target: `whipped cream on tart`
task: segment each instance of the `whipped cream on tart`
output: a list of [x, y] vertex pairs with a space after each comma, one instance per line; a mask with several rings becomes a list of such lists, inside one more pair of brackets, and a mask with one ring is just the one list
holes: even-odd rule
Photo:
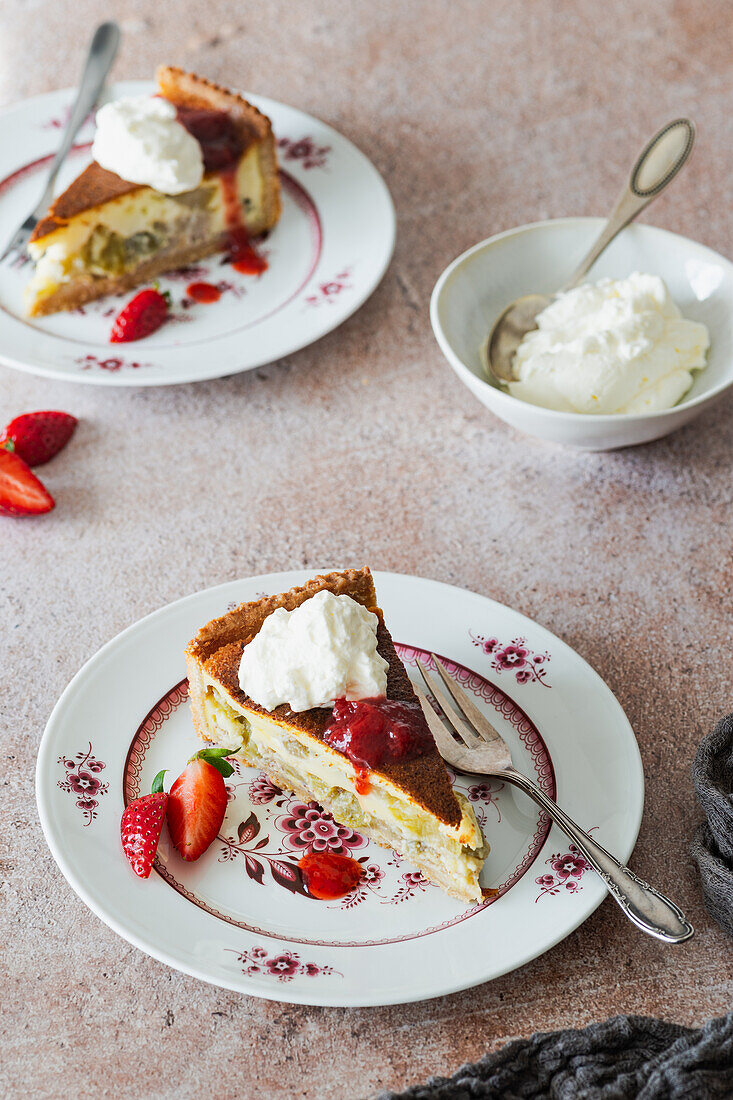
[[[479, 876], [488, 849], [470, 804], [452, 789], [447, 770], [423, 719], [420, 706], [376, 602], [374, 584], [368, 568], [322, 575], [291, 591], [242, 605], [204, 626], [186, 649], [190, 704], [195, 728], [203, 739], [228, 748], [247, 764], [261, 769], [277, 784], [307, 801], [316, 801], [340, 822], [397, 852], [448, 893], [469, 903], [482, 900]], [[332, 710], [329, 698], [324, 705], [294, 711], [286, 701], [269, 710], [247, 695], [239, 682], [244, 653], [273, 613], [293, 613], [315, 597], [335, 608], [327, 594], [349, 598], [373, 618], [374, 653], [384, 667], [385, 696], [349, 703], [345, 693]], [[376, 754], [364, 760], [362, 748], [348, 735], [351, 710], [369, 711], [383, 727]], [[348, 685], [354, 665], [352, 660], [335, 663], [334, 680], [319, 682], [318, 690], [330, 693]], [[379, 676], [379, 665], [371, 663], [365, 683], [371, 688], [370, 675]], [[367, 667], [359, 664], [359, 679]]]
[[292, 610], [279, 607], [267, 617], [259, 631], [244, 647], [239, 670], [239, 683], [242, 691], [261, 707], [270, 711], [286, 703], [293, 712], [332, 707], [339, 698], [350, 701], [386, 696], [388, 663], [378, 652], [378, 616], [346, 594], [337, 595], [324, 588]]
[[[41, 315], [75, 308], [91, 300], [149, 282], [161, 274], [196, 262], [220, 250], [241, 248], [244, 241], [273, 227], [281, 214], [280, 190], [274, 137], [269, 119], [242, 97], [197, 76], [172, 67], [162, 67], [157, 71], [158, 93], [174, 111], [177, 123], [200, 147], [204, 173], [198, 185], [182, 191], [178, 188], [199, 178], [191, 161], [190, 141], [176, 140], [175, 126], [168, 125], [167, 139], [159, 137], [166, 120], [152, 116], [170, 114], [170, 110], [147, 111], [123, 100], [108, 117], [99, 147], [102, 159], [117, 166], [116, 172], [93, 161], [53, 203], [33, 232], [28, 248], [36, 269], [26, 289], [25, 303], [28, 315]], [[155, 179], [173, 193], [124, 178], [123, 158], [115, 157], [115, 132], [122, 133], [126, 124], [129, 130], [126, 147], [131, 173], [141, 179]], [[164, 161], [178, 152], [187, 159], [184, 172]]]

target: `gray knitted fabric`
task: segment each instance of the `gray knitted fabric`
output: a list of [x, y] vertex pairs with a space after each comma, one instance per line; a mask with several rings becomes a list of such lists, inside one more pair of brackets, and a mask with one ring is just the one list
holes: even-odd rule
[[[702, 1100], [733, 1097], [733, 1013], [694, 1029], [656, 1019], [632, 1016], [618, 1016], [586, 1028], [534, 1034], [530, 1039], [514, 1041], [473, 1065], [463, 1066], [451, 1078], [437, 1077], [400, 1093], [383, 1093], [374, 1100], [576, 1100]], [[707, 819], [696, 832], [691, 851], [700, 869], [704, 898], [710, 914], [733, 936], [733, 715], [724, 718], [700, 743], [693, 766], [694, 787]]]
[[533, 1035], [530, 1039], [511, 1042], [500, 1050], [458, 1070], [451, 1078], [437, 1077], [400, 1093], [382, 1093], [374, 1100], [529, 1100], [703, 1100], [733, 1097], [733, 1013], [695, 1029], [644, 1017], [618, 1016], [586, 1028]]
[[701, 741], [693, 765], [693, 779], [697, 796], [707, 819], [697, 830], [690, 850], [699, 866], [705, 903], [710, 914], [733, 937], [733, 714], [720, 721], [713, 731]]

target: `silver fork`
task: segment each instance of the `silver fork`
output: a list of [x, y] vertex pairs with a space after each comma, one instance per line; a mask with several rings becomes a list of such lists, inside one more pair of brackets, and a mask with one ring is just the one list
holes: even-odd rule
[[427, 689], [437, 701], [448, 724], [439, 717], [424, 692], [416, 686], [417, 694], [441, 755], [454, 767], [468, 773], [493, 776], [514, 785], [534, 800], [567, 835], [604, 882], [608, 890], [628, 918], [639, 928], [650, 935], [669, 943], [680, 943], [694, 935], [694, 928], [675, 904], [621, 863], [581, 828], [531, 780], [513, 767], [510, 750], [499, 733], [448, 673], [441, 661], [432, 654], [439, 680], [429, 677], [427, 668], [418, 660], [418, 665]]
[[17, 230], [0, 257], [0, 263], [12, 253], [24, 253], [29, 240], [41, 216], [45, 214], [53, 196], [57, 174], [70, 149], [79, 130], [96, 103], [116, 55], [120, 38], [120, 30], [115, 22], [107, 22], [97, 27], [91, 42], [79, 90], [67, 124], [61, 144], [53, 160], [46, 185], [37, 205]]

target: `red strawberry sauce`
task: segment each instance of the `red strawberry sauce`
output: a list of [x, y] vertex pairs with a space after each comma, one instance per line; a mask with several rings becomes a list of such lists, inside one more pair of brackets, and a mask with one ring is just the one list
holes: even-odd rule
[[221, 290], [215, 285], [204, 282], [195, 282], [190, 284], [186, 289], [186, 296], [197, 302], [206, 304], [215, 302], [219, 300], [221, 296]]
[[177, 120], [196, 140], [201, 146], [205, 172], [221, 171], [232, 167], [240, 157], [244, 147], [241, 135], [234, 121], [227, 113], [208, 109], [185, 108], [177, 106]]
[[237, 162], [244, 148], [242, 134], [233, 119], [227, 113], [212, 110], [177, 107], [177, 119], [201, 145], [205, 172], [219, 172], [221, 179], [225, 218], [228, 232], [227, 250], [229, 261], [234, 268], [242, 273], [258, 275], [267, 269], [267, 263], [253, 248], [243, 221], [241, 207], [238, 199], [235, 174]]
[[371, 789], [371, 784], [369, 776], [369, 770], [365, 768], [359, 768], [357, 774], [355, 781], [355, 788], [358, 794], [367, 795]]
[[348, 856], [326, 850], [326, 851], [308, 853], [300, 859], [298, 865], [302, 873], [306, 888], [313, 897], [323, 900], [331, 900], [345, 896], [357, 885], [363, 873], [363, 869], [360, 863]]
[[268, 265], [266, 260], [256, 252], [249, 239], [248, 233], [243, 224], [229, 229], [228, 240], [228, 253], [230, 262], [235, 269], [244, 274], [258, 275], [267, 270]]
[[[415, 702], [389, 700], [385, 698], [355, 700], [337, 699], [333, 709], [333, 721], [324, 734], [325, 743], [343, 753], [360, 769], [372, 769], [391, 761], [414, 759], [423, 755], [433, 747], [433, 740], [419, 704]], [[365, 776], [360, 774], [358, 782], [364, 782]]]

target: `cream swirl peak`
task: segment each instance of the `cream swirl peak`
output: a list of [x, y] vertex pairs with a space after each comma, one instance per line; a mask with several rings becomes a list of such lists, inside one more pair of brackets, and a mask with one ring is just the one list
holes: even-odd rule
[[386, 695], [388, 663], [377, 652], [377, 616], [348, 596], [321, 590], [291, 612], [280, 607], [267, 617], [258, 633], [243, 649], [239, 672], [240, 687], [254, 702], [269, 711], [287, 703], [292, 711], [299, 712], [318, 707], [330, 707], [338, 697], [353, 700]]
[[203, 179], [204, 167], [201, 145], [178, 121], [175, 105], [160, 97], [139, 96], [122, 98], [101, 106], [96, 117], [97, 130], [92, 148], [93, 159], [102, 167], [133, 183], [147, 185], [164, 194], [174, 195], [196, 189]]
[[709, 336], [705, 325], [684, 319], [660, 277], [637, 272], [622, 280], [605, 279], [564, 292], [537, 316], [538, 327], [526, 334], [518, 348], [515, 361], [517, 381], [509, 383], [510, 394], [532, 404], [559, 411], [596, 414], [649, 413], [673, 407], [692, 386], [692, 371], [705, 367]]

